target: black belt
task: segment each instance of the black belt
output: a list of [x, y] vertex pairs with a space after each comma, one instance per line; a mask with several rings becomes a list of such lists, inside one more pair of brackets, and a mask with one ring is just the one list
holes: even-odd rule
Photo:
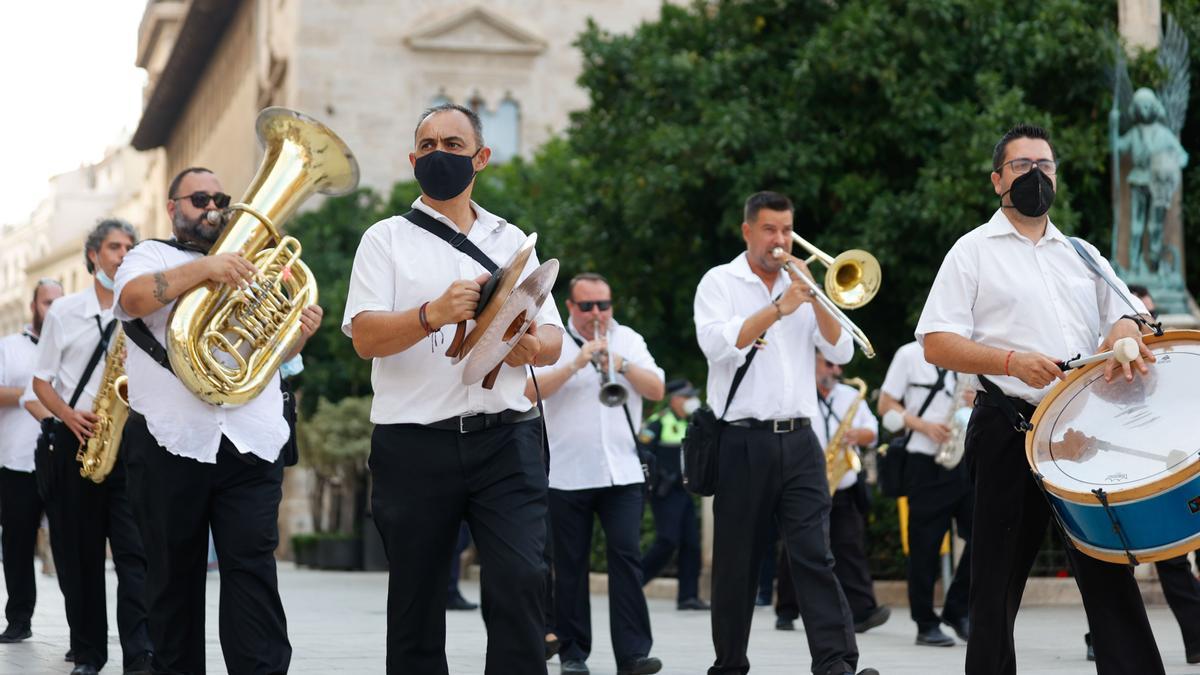
[[731, 426], [753, 429], [758, 429], [769, 430], [775, 433], [790, 433], [810, 425], [810, 420], [806, 417], [791, 418], [762, 420], [747, 418], [726, 422]]
[[982, 390], [976, 391], [975, 406], [981, 406], [998, 408], [1004, 410], [1006, 404], [1002, 403], [1000, 399], [1007, 399], [1008, 403], [1027, 419], [1031, 418], [1037, 407], [1024, 399], [1008, 396], [999, 397]]
[[498, 413], [481, 413], [469, 415], [452, 417], [420, 426], [433, 429], [455, 431], [461, 434], [467, 434], [490, 429], [504, 425], [513, 424], [536, 419], [541, 415], [537, 407], [533, 407], [525, 411], [506, 410]]

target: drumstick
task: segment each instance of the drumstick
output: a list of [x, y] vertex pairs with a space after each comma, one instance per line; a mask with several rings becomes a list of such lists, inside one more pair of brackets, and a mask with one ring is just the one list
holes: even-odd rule
[[1122, 337], [1115, 342], [1112, 350], [1085, 357], [1075, 357], [1060, 364], [1060, 368], [1065, 371], [1114, 358], [1121, 364], [1126, 364], [1132, 362], [1139, 356], [1140, 352], [1137, 341], [1130, 337]]

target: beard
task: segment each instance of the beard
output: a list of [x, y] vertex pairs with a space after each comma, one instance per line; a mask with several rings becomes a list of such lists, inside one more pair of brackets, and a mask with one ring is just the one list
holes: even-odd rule
[[39, 311], [35, 311], [32, 320], [32, 327], [34, 335], [40, 335], [43, 327], [45, 315]]
[[175, 234], [180, 240], [198, 244], [207, 249], [213, 245], [221, 235], [224, 225], [214, 225], [209, 223], [206, 217], [208, 212], [204, 212], [195, 219], [189, 219], [180, 209], [176, 209], [172, 219], [172, 223]]

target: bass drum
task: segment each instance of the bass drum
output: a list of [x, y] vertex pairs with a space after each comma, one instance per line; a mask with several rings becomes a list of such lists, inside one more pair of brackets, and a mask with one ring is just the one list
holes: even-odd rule
[[1126, 565], [1168, 559], [1200, 547], [1200, 373], [1200, 331], [1168, 331], [1163, 335], [1144, 339], [1157, 358], [1145, 376], [1136, 373], [1131, 383], [1119, 375], [1107, 384], [1103, 377], [1105, 363], [1094, 363], [1074, 371], [1048, 394], [1036, 410], [1026, 441], [1027, 457], [1033, 473], [1047, 495], [1058, 521], [1079, 550], [1097, 559]]

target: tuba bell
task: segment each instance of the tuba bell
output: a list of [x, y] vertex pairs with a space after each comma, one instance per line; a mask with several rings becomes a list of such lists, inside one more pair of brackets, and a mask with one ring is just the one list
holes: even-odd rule
[[301, 113], [273, 106], [258, 113], [256, 133], [265, 155], [241, 202], [229, 206], [227, 223], [208, 255], [238, 252], [257, 267], [260, 275], [244, 289], [210, 282], [188, 291], [179, 298], [168, 322], [167, 349], [172, 369], [184, 385], [199, 398], [213, 405], [242, 404], [254, 398], [265, 388], [299, 338], [301, 310], [317, 301], [317, 285], [308, 267], [300, 260], [301, 243], [278, 229], [316, 191], [330, 196], [344, 194], [356, 188], [360, 174], [357, 162], [345, 143], [324, 125]]

